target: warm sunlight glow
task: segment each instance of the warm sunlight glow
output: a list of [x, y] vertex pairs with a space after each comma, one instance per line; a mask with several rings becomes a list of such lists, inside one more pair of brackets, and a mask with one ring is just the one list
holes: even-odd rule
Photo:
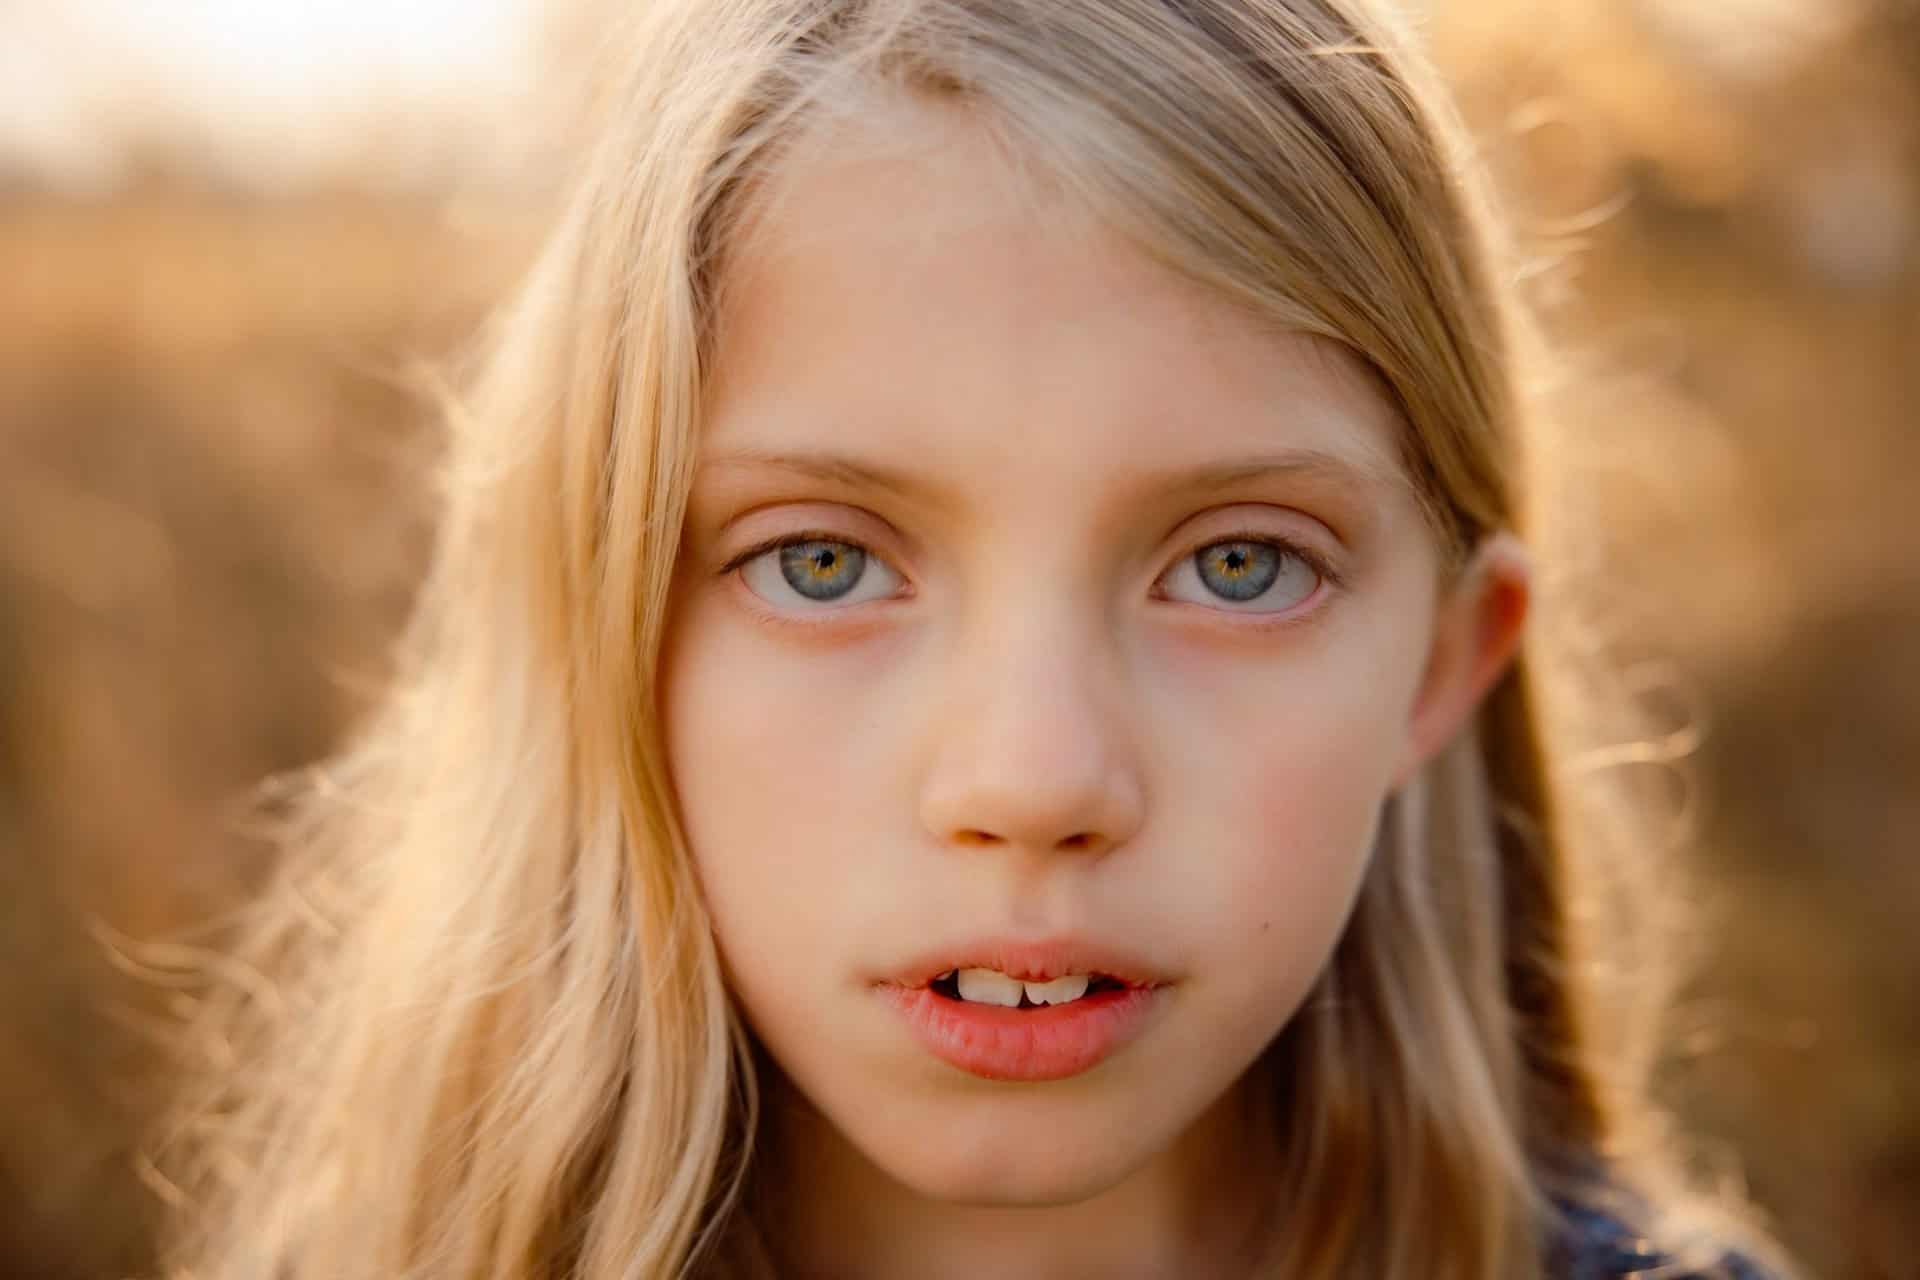
[[498, 134], [527, 99], [536, 15], [535, 0], [276, 0], [182, 0], [161, 6], [129, 0], [64, 0], [59, 4], [0, 8], [0, 172], [21, 172], [83, 186], [111, 185], [137, 162], [192, 157], [223, 177], [265, 187], [354, 171], [406, 182], [495, 167], [509, 161], [517, 143]]

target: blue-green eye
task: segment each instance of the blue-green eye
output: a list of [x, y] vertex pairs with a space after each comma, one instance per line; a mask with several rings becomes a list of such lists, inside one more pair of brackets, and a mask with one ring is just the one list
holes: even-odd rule
[[1170, 598], [1198, 604], [1252, 606], [1231, 611], [1261, 613], [1286, 611], [1311, 596], [1320, 584], [1321, 574], [1302, 554], [1280, 542], [1254, 539], [1232, 539], [1206, 545], [1176, 564], [1168, 575], [1167, 589]]
[[898, 588], [899, 574], [858, 544], [833, 539], [800, 538], [774, 546], [741, 564], [742, 581], [757, 595], [771, 604], [851, 604], [889, 594]]

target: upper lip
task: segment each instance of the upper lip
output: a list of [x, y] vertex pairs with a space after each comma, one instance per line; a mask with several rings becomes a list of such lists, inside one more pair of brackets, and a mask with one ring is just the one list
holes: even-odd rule
[[988, 938], [927, 948], [882, 979], [888, 984], [912, 988], [924, 987], [949, 971], [970, 968], [992, 969], [1021, 981], [1042, 982], [1070, 975], [1103, 976], [1134, 988], [1164, 985], [1170, 978], [1143, 958], [1122, 948], [1070, 936], [1044, 939]]

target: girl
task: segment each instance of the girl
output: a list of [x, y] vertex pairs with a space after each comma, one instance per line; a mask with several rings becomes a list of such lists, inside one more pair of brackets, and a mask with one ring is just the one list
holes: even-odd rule
[[1569, 932], [1565, 870], [1520, 645], [1531, 574], [1521, 544], [1511, 326], [1479, 211], [1428, 81], [1359, 0], [652, 0], [610, 44], [626, 76], [578, 194], [500, 336], [475, 408], [457, 418], [440, 546], [392, 696], [367, 734], [310, 788], [232, 992], [210, 1003], [217, 1091], [197, 1113], [176, 1274], [202, 1277], [1201, 1276], [1452, 1278], [1755, 1273], [1695, 1239], [1648, 1240], [1660, 1217], [1614, 1156], [1634, 1104], [1602, 1089]]

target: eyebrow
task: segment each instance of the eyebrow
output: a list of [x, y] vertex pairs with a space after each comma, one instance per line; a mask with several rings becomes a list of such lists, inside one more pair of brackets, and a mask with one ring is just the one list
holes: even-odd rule
[[[1140, 485], [1156, 493], [1182, 496], [1244, 485], [1264, 480], [1292, 478], [1342, 488], [1412, 488], [1411, 481], [1395, 467], [1316, 449], [1288, 449], [1176, 470], [1141, 474]], [[908, 472], [828, 450], [791, 451], [744, 447], [709, 456], [701, 461], [701, 469], [770, 469], [845, 487], [883, 491], [907, 498], [938, 498], [937, 487]]]
[[1209, 464], [1156, 477], [1156, 487], [1182, 495], [1234, 487], [1268, 479], [1294, 479], [1325, 484], [1331, 487], [1356, 489], [1409, 487], [1398, 468], [1376, 462], [1315, 449], [1294, 449]]
[[764, 468], [782, 471], [807, 478], [848, 487], [881, 490], [905, 497], [924, 497], [926, 487], [904, 472], [829, 451], [782, 451], [759, 448], [740, 448], [702, 458], [699, 470]]

